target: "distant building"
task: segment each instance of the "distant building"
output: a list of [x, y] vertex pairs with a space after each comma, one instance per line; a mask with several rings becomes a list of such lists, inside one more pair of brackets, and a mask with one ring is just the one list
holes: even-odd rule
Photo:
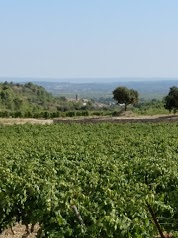
[[80, 100], [79, 99], [79, 94], [76, 94], [76, 101]]

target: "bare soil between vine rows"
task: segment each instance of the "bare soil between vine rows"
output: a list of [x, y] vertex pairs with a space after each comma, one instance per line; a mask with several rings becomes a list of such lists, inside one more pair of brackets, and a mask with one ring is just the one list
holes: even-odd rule
[[62, 118], [48, 119], [44, 119], [24, 118], [0, 118], [0, 125], [5, 125], [24, 124], [28, 123], [33, 124], [43, 124], [64, 123], [95, 123], [109, 122], [114, 123], [151, 123], [170, 122], [178, 122], [178, 115], [174, 115], [170, 114], [172, 115], [165, 115], [145, 116], [128, 116], [110, 117], [98, 117], [70, 118]]
[[[27, 228], [25, 226], [20, 224], [16, 224], [12, 229], [12, 230], [9, 228], [3, 231], [1, 235], [0, 233], [0, 238], [35, 238], [37, 234], [39, 227], [38, 225], [35, 225], [35, 228], [33, 233], [27, 234], [25, 229]], [[12, 233], [14, 232], [14, 234]], [[12, 231], [13, 229], [13, 232]]]
[[155, 116], [133, 116], [129, 117], [125, 116], [115, 117], [106, 117], [90, 118], [86, 118], [78, 119], [80, 118], [72, 119], [65, 119], [57, 118], [52, 121], [55, 123], [100, 123], [104, 122], [119, 123], [151, 123], [170, 122], [178, 122], [178, 116], [176, 115], [157, 115]]

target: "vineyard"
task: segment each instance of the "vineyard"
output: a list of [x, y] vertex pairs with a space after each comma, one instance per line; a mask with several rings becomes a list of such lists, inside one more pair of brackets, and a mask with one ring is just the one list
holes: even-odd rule
[[24, 125], [0, 126], [0, 231], [21, 222], [33, 230], [33, 225], [38, 224], [39, 228], [38, 237], [61, 238], [142, 238], [165, 237], [178, 237], [178, 123], [117, 124], [109, 123], [85, 124], [78, 124]]

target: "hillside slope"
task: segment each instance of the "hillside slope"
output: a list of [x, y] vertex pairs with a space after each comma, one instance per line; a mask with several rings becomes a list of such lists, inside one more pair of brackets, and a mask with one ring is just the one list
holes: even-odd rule
[[47, 92], [42, 86], [38, 86], [32, 83], [21, 84], [17, 83], [10, 83], [4, 82], [6, 83], [0, 83], [0, 111], [16, 111], [31, 112], [29, 111], [37, 112], [46, 110], [49, 111], [53, 111], [57, 110], [57, 107], [60, 103], [60, 99], [56, 97], [52, 96], [52, 94]]

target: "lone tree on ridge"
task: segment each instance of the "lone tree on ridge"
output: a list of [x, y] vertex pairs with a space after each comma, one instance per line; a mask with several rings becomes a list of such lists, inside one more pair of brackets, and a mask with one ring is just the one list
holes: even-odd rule
[[173, 111], [175, 114], [178, 109], [178, 88], [176, 86], [172, 86], [174, 87], [171, 87], [168, 94], [164, 99], [165, 103], [164, 107], [166, 108], [164, 109], [168, 109], [170, 113], [173, 109]]
[[137, 91], [132, 89], [128, 89], [127, 87], [117, 87], [113, 92], [113, 98], [116, 100], [118, 104], [125, 104], [125, 111], [127, 110], [127, 106], [130, 104], [133, 104], [138, 102], [139, 96], [138, 92]]

